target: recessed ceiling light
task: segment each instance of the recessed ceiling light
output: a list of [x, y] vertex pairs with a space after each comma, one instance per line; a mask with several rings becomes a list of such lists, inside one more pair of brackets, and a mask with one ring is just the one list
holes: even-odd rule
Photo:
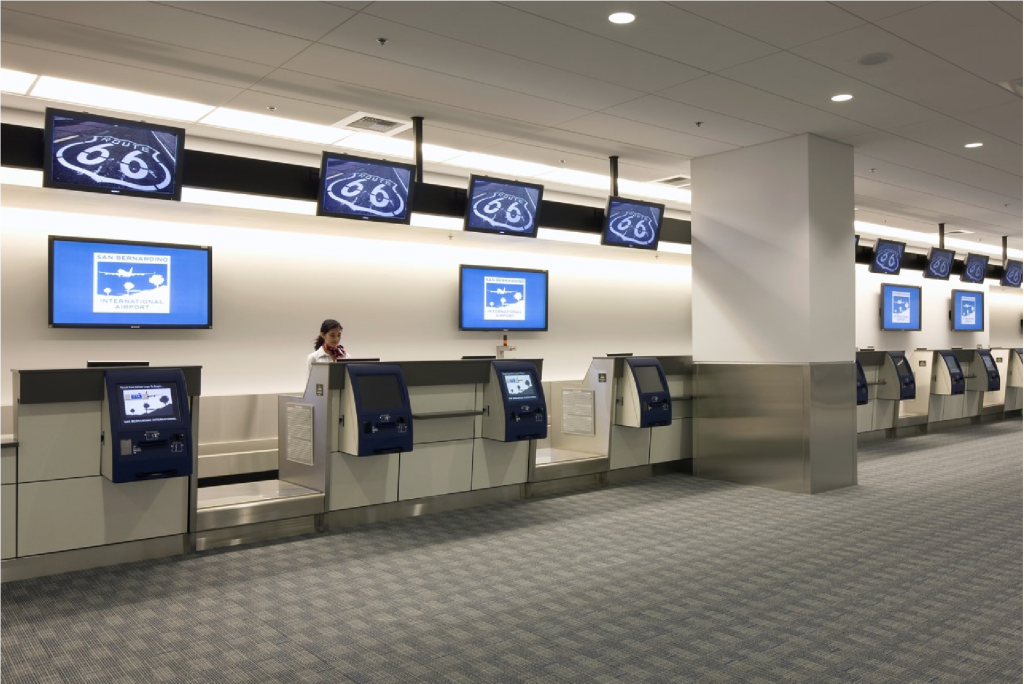
[[831, 101], [840, 102], [847, 101], [853, 99], [853, 95], [849, 94], [838, 94], [831, 97]]
[[965, 148], [973, 148], [982, 147], [984, 143], [977, 142], [973, 143], [965, 144]]
[[38, 75], [14, 70], [0, 68], [0, 90], [14, 94], [25, 94], [37, 78]]
[[612, 14], [608, 17], [609, 21], [616, 24], [625, 24], [632, 23], [635, 19], [635, 15], [627, 12], [617, 12]]
[[892, 55], [884, 52], [876, 52], [874, 53], [866, 54], [859, 59], [859, 64], [867, 66], [873, 66], [882, 64], [892, 59]]

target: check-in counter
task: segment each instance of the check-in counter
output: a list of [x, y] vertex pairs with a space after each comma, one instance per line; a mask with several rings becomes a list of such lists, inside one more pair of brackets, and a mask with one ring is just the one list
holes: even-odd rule
[[[104, 548], [117, 546], [115, 555], [122, 561], [182, 553], [187, 548], [195, 486], [194, 469], [201, 376], [200, 367], [105, 370], [101, 368], [13, 371], [14, 433], [3, 449], [3, 552], [6, 579], [16, 577], [26, 565], [41, 565], [27, 574], [47, 574], [90, 564], [83, 553], [97, 558]], [[115, 390], [109, 393], [106, 382], [109, 373], [121, 377]], [[64, 554], [61, 559], [32, 560], [45, 554]], [[171, 374], [178, 385], [153, 378]]]
[[[900, 411], [902, 402], [915, 400], [917, 393], [917, 386], [915, 376], [910, 361], [902, 351], [879, 351], [867, 350], [857, 352], [856, 359], [859, 369], [858, 373], [863, 372], [865, 386], [861, 391], [862, 397], [866, 388], [866, 403], [861, 403], [858, 399], [857, 411], [858, 433], [872, 432], [878, 430], [890, 430], [898, 427], [903, 417], [903, 424], [907, 423], [906, 413]], [[925, 420], [923, 414], [919, 419], [922, 424]]]
[[986, 349], [955, 349], [937, 351], [932, 380], [932, 396], [928, 422], [934, 422], [978, 417], [984, 413], [983, 407], [986, 396], [999, 392], [1002, 387], [1002, 377], [991, 351]]
[[996, 350], [1001, 354], [1005, 354], [1007, 366], [1006, 378], [1004, 411], [1017, 411], [1022, 409], [1022, 393], [1024, 386], [1024, 362], [1022, 362], [1022, 348]]

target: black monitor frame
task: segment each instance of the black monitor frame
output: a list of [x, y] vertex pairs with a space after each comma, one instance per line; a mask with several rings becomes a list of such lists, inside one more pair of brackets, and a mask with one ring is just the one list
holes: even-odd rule
[[[665, 204], [631, 199], [619, 196], [609, 196], [606, 204], [601, 233], [601, 245], [644, 250], [657, 250], [661, 234], [661, 230], [665, 217]], [[613, 202], [617, 202], [653, 208], [660, 210], [660, 217], [655, 230], [655, 240], [649, 245], [640, 246], [609, 241], [608, 236], [610, 230], [611, 208]]]
[[[544, 190], [544, 185], [523, 181], [472, 174], [469, 181], [466, 194], [466, 204], [464, 213], [463, 228], [464, 232], [473, 232], [487, 234], [505, 235], [518, 237], [537, 238], [540, 226], [540, 221]], [[534, 216], [533, 228], [531, 232], [520, 232], [516, 231], [475, 227], [470, 225], [474, 188], [477, 183], [494, 183], [534, 190], [538, 192], [536, 212]]]
[[[933, 247], [929, 250], [923, 270], [923, 275], [925, 278], [948, 281], [952, 272], [955, 259], [955, 250], [945, 249], [943, 248]], [[949, 269], [944, 277], [939, 275], [932, 274], [931, 269], [933, 258], [940, 255], [948, 255], [949, 259]]]
[[[902, 260], [906, 253], [906, 243], [894, 240], [882, 238], [878, 238], [875, 243], [872, 253], [872, 258], [869, 267], [869, 272], [887, 275], [899, 275], [902, 265]], [[899, 245], [900, 263], [896, 265], [895, 270], [883, 270], [875, 268], [879, 254], [880, 248]]]
[[[963, 269], [960, 275], [960, 281], [965, 283], [974, 284], [983, 284], [990, 259], [988, 255], [973, 253], [968, 253], [963, 262]], [[972, 260], [984, 260], [984, 266], [981, 277], [977, 279], [970, 277], [968, 271], [969, 266]]]
[[[384, 159], [378, 159], [338, 152], [328, 151], [322, 151], [320, 170], [317, 186], [316, 215], [353, 220], [408, 225], [411, 219], [414, 194], [416, 189], [416, 169], [415, 165], [402, 162], [396, 162]], [[404, 218], [396, 218], [362, 215], [354, 211], [350, 212], [331, 211], [325, 208], [325, 201], [327, 180], [326, 173], [329, 160], [338, 160], [377, 165], [409, 171], [410, 177]]]
[[[458, 299], [459, 303], [458, 316], [459, 330], [470, 332], [541, 332], [548, 331], [550, 323], [550, 279], [548, 270], [522, 268], [491, 266], [471, 264], [459, 264], [459, 280]], [[473, 269], [504, 271], [516, 273], [534, 273], [543, 274], [545, 282], [544, 323], [543, 327], [517, 327], [511, 328], [503, 326], [473, 327], [463, 327], [464, 318], [463, 314], [464, 298], [464, 273], [466, 268]]]

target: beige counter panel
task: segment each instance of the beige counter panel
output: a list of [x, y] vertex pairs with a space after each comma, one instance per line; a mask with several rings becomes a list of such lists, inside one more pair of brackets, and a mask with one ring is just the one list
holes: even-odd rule
[[473, 461], [473, 438], [464, 440], [441, 442], [421, 445], [417, 444], [413, 452], [400, 454], [401, 468], [399, 482], [399, 501], [464, 491], [471, 489]]
[[530, 453], [532, 440], [508, 443], [485, 439], [476, 439], [474, 443], [473, 456], [472, 485], [473, 490], [527, 482]]
[[101, 401], [84, 401], [79, 402], [36, 404], [19, 406], [18, 417], [19, 464], [18, 479], [21, 483], [80, 477], [100, 476], [101, 442]]
[[0, 535], [0, 558], [7, 559], [15, 557], [16, 553], [17, 518], [17, 486], [13, 484], [0, 485], [0, 505], [2, 509], [0, 513], [0, 524], [1, 528]]
[[[613, 425], [611, 427], [610, 470], [645, 465], [650, 463], [652, 428], [635, 428]], [[654, 431], [662, 428], [653, 428]]]
[[0, 484], [15, 484], [17, 481], [17, 447], [7, 446], [0, 449]]
[[330, 461], [330, 480], [328, 510], [337, 510], [398, 501], [398, 478], [399, 458], [397, 454], [390, 454], [365, 457], [359, 457], [339, 452], [334, 452], [329, 455]]

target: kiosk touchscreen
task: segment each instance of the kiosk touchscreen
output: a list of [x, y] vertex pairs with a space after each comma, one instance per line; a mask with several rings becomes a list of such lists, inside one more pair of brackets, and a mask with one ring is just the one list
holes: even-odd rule
[[899, 384], [899, 400], [915, 399], [916, 395], [916, 382], [908, 360], [902, 351], [889, 351], [887, 353], [891, 359], [895, 367]]
[[866, 405], [868, 402], [868, 389], [866, 377], [860, 361], [855, 361], [856, 365], [856, 405]]
[[940, 357], [942, 364], [932, 364], [936, 371], [933, 380], [933, 394], [960, 395], [964, 393], [965, 387], [964, 375], [954, 352], [950, 351], [937, 351], [936, 354]]
[[137, 368], [105, 372], [105, 395], [104, 410], [109, 420], [109, 432], [102, 449], [101, 474], [117, 484], [141, 480], [187, 476], [192, 474], [192, 428], [184, 375], [180, 369]]
[[400, 367], [392, 364], [358, 364], [346, 363], [346, 369], [351, 391], [346, 391], [343, 412], [342, 451], [357, 456], [366, 456], [413, 451], [413, 425], [408, 389]]
[[987, 379], [987, 387], [986, 391], [998, 391], [1000, 388], [1000, 373], [990, 350], [977, 349], [976, 354], [981, 360], [984, 367], [984, 372]]
[[[621, 392], [622, 410], [618, 424], [642, 428], [670, 425], [672, 420], [671, 400], [665, 375], [659, 361], [653, 357], [628, 357], [623, 360], [626, 366], [623, 379], [625, 386]], [[636, 416], [635, 422], [631, 416]]]
[[535, 364], [527, 361], [494, 360], [491, 365], [490, 384], [487, 392], [489, 411], [484, 420], [483, 437], [497, 441], [510, 442], [531, 439], [545, 439], [547, 435], [547, 409], [544, 393]]

